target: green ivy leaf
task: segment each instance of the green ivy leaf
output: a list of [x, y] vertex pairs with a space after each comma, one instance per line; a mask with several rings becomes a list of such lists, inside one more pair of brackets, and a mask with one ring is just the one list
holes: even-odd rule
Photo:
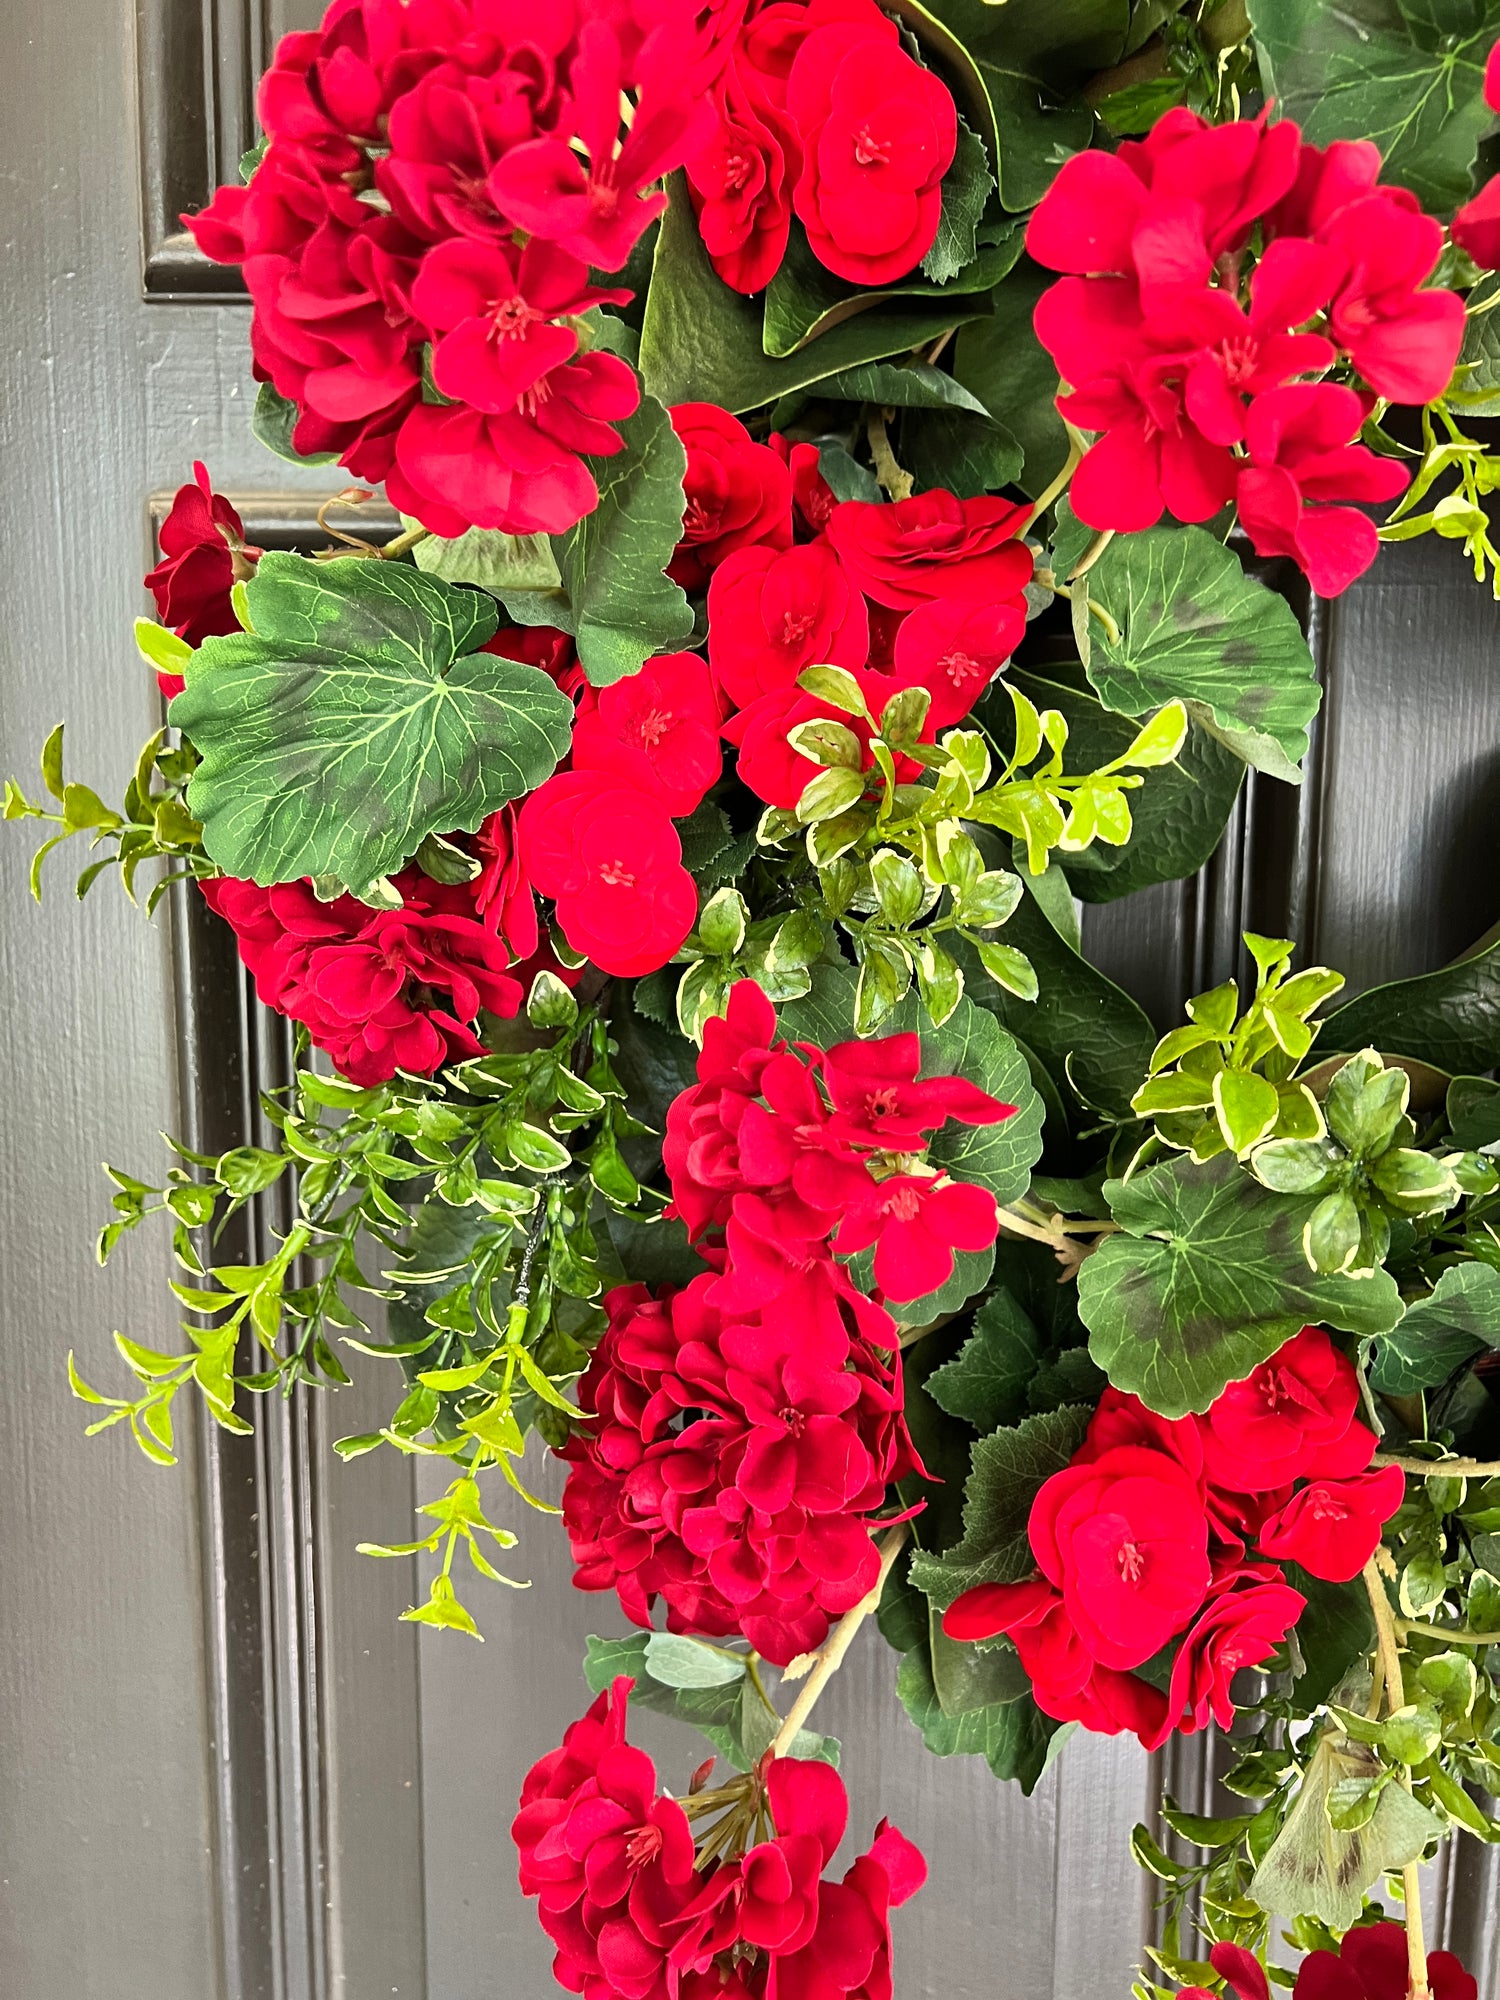
[[1089, 1408], [1071, 1407], [1027, 1418], [1014, 1428], [1000, 1429], [975, 1443], [964, 1499], [962, 1540], [938, 1554], [918, 1550], [911, 1559], [911, 1580], [941, 1611], [974, 1585], [1019, 1581], [1035, 1567], [1026, 1529], [1032, 1504], [1044, 1480], [1065, 1468], [1083, 1440], [1092, 1412]]
[[[766, 291], [762, 342], [765, 354], [778, 360], [794, 355], [809, 344], [826, 338], [835, 328], [880, 307], [889, 310], [893, 319], [934, 304], [953, 310], [960, 300], [987, 291], [1010, 271], [1021, 251], [1021, 232], [1009, 226], [998, 241], [981, 247], [962, 273], [939, 286], [916, 273], [879, 288], [855, 287], [827, 270], [813, 254], [801, 225], [793, 222], [787, 253]], [[882, 346], [880, 353], [897, 351]], [[914, 338], [907, 347], [921, 344]]]
[[1374, 140], [1383, 155], [1383, 178], [1411, 188], [1425, 207], [1445, 217], [1471, 193], [1471, 169], [1478, 143], [1493, 122], [1482, 97], [1483, 65], [1500, 28], [1500, 4], [1486, 0], [1463, 10], [1463, 18], [1442, 21], [1390, 0], [1349, 0], [1338, 6], [1308, 5], [1306, 0], [1251, 0], [1250, 9], [1266, 96], [1277, 101], [1279, 115], [1297, 120], [1307, 141], [1322, 146], [1341, 139]]
[[827, 328], [814, 343], [781, 360], [762, 349], [762, 305], [736, 293], [716, 276], [705, 252], [682, 175], [670, 178], [671, 205], [662, 220], [642, 330], [640, 369], [650, 392], [666, 406], [687, 400], [708, 400], [736, 413], [750, 411], [866, 361], [908, 352], [988, 309], [983, 294], [947, 297], [924, 287], [925, 304], [874, 306]]
[[922, 276], [941, 286], [957, 276], [976, 255], [976, 230], [996, 182], [989, 169], [985, 146], [960, 116], [955, 157], [941, 184], [941, 212], [937, 233], [920, 266]]
[[1204, 529], [1173, 527], [1116, 537], [1088, 575], [1090, 593], [1120, 628], [1116, 641], [1093, 620], [1089, 677], [1103, 702], [1125, 715], [1140, 716], [1174, 698], [1249, 764], [1296, 784], [1307, 747], [1307, 726], [1321, 700], [1311, 653], [1290, 605], [1244, 572], [1238, 558]]
[[[936, 12], [971, 60], [985, 89], [991, 119], [985, 136], [997, 159], [1003, 207], [1015, 212], [1032, 207], [1047, 189], [1064, 157], [1090, 143], [1094, 114], [1073, 95], [1089, 75], [1115, 66], [1125, 48], [1132, 10], [1125, 0], [1009, 0], [1002, 9], [981, 0], [933, 0]], [[1074, 100], [1049, 108], [1058, 98]]]
[[1479, 1261], [1445, 1267], [1431, 1294], [1408, 1306], [1400, 1322], [1380, 1340], [1369, 1380], [1379, 1393], [1404, 1395], [1438, 1386], [1477, 1354], [1500, 1346], [1500, 1270]]
[[496, 628], [494, 601], [475, 592], [457, 590], [406, 565], [352, 557], [319, 564], [289, 553], [265, 555], [246, 591], [253, 631], [205, 640], [188, 667], [188, 685], [172, 704], [172, 722], [191, 737], [202, 759], [189, 787], [189, 806], [203, 824], [205, 849], [225, 872], [266, 884], [327, 875], [360, 893], [398, 870], [428, 834], [477, 829], [489, 812], [536, 787], [551, 773], [570, 739], [571, 705], [540, 669], [477, 651]]
[[1371, 989], [1326, 1018], [1320, 1037], [1320, 1048], [1333, 1052], [1374, 1046], [1384, 1054], [1412, 1057], [1452, 1074], [1486, 1071], [1500, 1063], [1500, 936], [1495, 936], [1470, 955], [1436, 971]]
[[1116, 1386], [1139, 1395], [1153, 1410], [1174, 1418], [1206, 1409], [1227, 1384], [1246, 1376], [1307, 1323], [1363, 1334], [1387, 1333], [1401, 1316], [1401, 1301], [1393, 1279], [1382, 1269], [1365, 1278], [1317, 1275], [1308, 1268], [1302, 1245], [1302, 1230], [1315, 1202], [1266, 1191], [1225, 1154], [1199, 1167], [1185, 1158], [1162, 1163], [1127, 1181], [1108, 1181], [1104, 1193], [1123, 1232], [1105, 1239], [1079, 1270], [1079, 1310], [1091, 1333], [1090, 1353]]

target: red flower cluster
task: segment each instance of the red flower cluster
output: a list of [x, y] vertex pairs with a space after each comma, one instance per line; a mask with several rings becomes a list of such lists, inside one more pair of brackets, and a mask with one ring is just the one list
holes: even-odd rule
[[697, 1083], [670, 1108], [664, 1152], [676, 1206], [713, 1267], [674, 1295], [621, 1286], [604, 1300], [609, 1323], [578, 1392], [593, 1421], [561, 1448], [571, 1467], [562, 1505], [580, 1589], [615, 1589], [628, 1615], [645, 1626], [660, 1595], [672, 1629], [743, 1636], [778, 1664], [821, 1643], [831, 1620], [861, 1600], [879, 1569], [869, 1523], [892, 1483], [917, 1466], [903, 1420], [898, 1331], [887, 1311], [860, 1292], [834, 1253], [876, 1244], [876, 1278], [908, 1297], [932, 1288], [951, 1270], [953, 1244], [977, 1249], [996, 1235], [996, 1203], [985, 1189], [901, 1171], [877, 1183], [866, 1161], [923, 1152], [929, 1134], [950, 1116], [984, 1124], [1009, 1110], [961, 1078], [919, 1079], [915, 1035], [797, 1055], [776, 1037], [775, 1010], [750, 981], [734, 987], [727, 1019], [708, 1022]]
[[[384, 1082], [398, 1071], [430, 1075], [446, 1062], [484, 1053], [474, 1028], [481, 1010], [509, 1019], [519, 1011], [535, 970], [544, 965], [568, 978], [548, 952], [539, 953], [534, 907], [528, 888], [520, 899], [505, 889], [507, 846], [503, 817], [496, 814], [477, 841], [486, 871], [471, 885], [441, 885], [411, 866], [394, 879], [404, 901], [400, 910], [376, 910], [348, 895], [322, 903], [305, 880], [266, 888], [227, 876], [200, 884], [209, 906], [231, 925], [262, 1002], [306, 1026], [314, 1044], [328, 1053], [343, 1074], [362, 1088]], [[513, 966], [514, 944], [525, 948], [527, 963]]]
[[[1442, 249], [1442, 231], [1405, 188], [1378, 185], [1380, 154], [1370, 141], [1308, 146], [1292, 122], [1240, 121], [1215, 127], [1183, 108], [1166, 113], [1145, 140], [1069, 159], [1032, 217], [1026, 247], [1042, 265], [1068, 274], [1041, 297], [1034, 322], [1068, 389], [1058, 406], [1073, 424], [1101, 434], [1074, 474], [1070, 497], [1078, 517], [1098, 529], [1143, 530], [1167, 511], [1184, 522], [1206, 521], [1232, 500], [1258, 553], [1293, 557], [1322, 594], [1338, 593], [1374, 560], [1377, 535], [1359, 504], [1395, 497], [1408, 483], [1404, 469], [1355, 443], [1372, 399], [1333, 382], [1310, 381], [1344, 358], [1375, 394], [1395, 402], [1427, 403], [1447, 388], [1463, 338], [1464, 308], [1458, 294], [1426, 286]], [[1250, 239], [1258, 229], [1265, 249], [1246, 276]]]
[[889, 1912], [922, 1887], [926, 1870], [920, 1852], [886, 1821], [840, 1882], [822, 1877], [847, 1828], [848, 1800], [836, 1770], [822, 1763], [775, 1759], [760, 1780], [771, 1837], [697, 1870], [692, 1824], [680, 1803], [658, 1792], [654, 1762], [624, 1739], [631, 1680], [621, 1677], [527, 1774], [513, 1827], [522, 1893], [537, 1899], [542, 1925], [557, 1947], [553, 1970], [561, 1986], [595, 2000], [892, 2000]]
[[689, 183], [705, 246], [720, 278], [746, 295], [766, 286], [786, 255], [792, 214], [802, 222], [815, 257], [833, 273], [859, 284], [888, 284], [916, 267], [935, 241], [941, 210], [940, 183], [956, 155], [957, 119], [952, 95], [939, 79], [906, 53], [895, 22], [871, 0], [754, 0], [737, 11], [734, 32], [716, 36], [711, 124], [688, 159]]
[[[213, 491], [205, 465], [194, 462], [194, 482], [180, 487], [158, 534], [162, 559], [143, 581], [154, 597], [160, 619], [195, 649], [205, 638], [239, 631], [230, 596], [237, 577], [250, 574], [261, 552], [247, 543], [242, 520], [229, 500]], [[171, 700], [183, 687], [182, 676], [158, 673], [158, 683], [164, 696]]]
[[[1173, 1731], [1230, 1726], [1233, 1675], [1268, 1658], [1304, 1609], [1306, 1600], [1286, 1583], [1280, 1562], [1295, 1562], [1313, 1576], [1342, 1583], [1358, 1575], [1403, 1497], [1404, 1477], [1397, 1467], [1368, 1471], [1376, 1436], [1357, 1416], [1358, 1387], [1354, 1369], [1321, 1329], [1308, 1327], [1244, 1381], [1230, 1385], [1204, 1416], [1168, 1421], [1117, 1389], [1107, 1389], [1073, 1464], [1044, 1483], [1033, 1504], [1028, 1532], [1039, 1573], [1020, 1584], [978, 1586], [959, 1597], [944, 1618], [944, 1631], [960, 1641], [1010, 1634], [1045, 1712], [1107, 1734], [1129, 1728], [1154, 1749]], [[1178, 1640], [1167, 1694], [1134, 1671]]]
[[[297, 450], [332, 454], [437, 533], [453, 536], [474, 525], [521, 533], [565, 530], [596, 505], [597, 487], [581, 455], [609, 455], [621, 447], [615, 424], [638, 406], [639, 383], [623, 360], [581, 346], [576, 316], [631, 295], [591, 285], [589, 267], [617, 271], [666, 198], [651, 188], [694, 144], [692, 13], [684, 0], [580, 0], [566, 7], [513, 8], [488, 0], [333, 0], [320, 29], [283, 38], [258, 103], [269, 146], [248, 187], [224, 187], [188, 227], [211, 259], [242, 264], [255, 307], [252, 338], [257, 375], [298, 406]], [[430, 348], [433, 391], [424, 386], [424, 353]]]
[[[1294, 2000], [1407, 2000], [1409, 1976], [1406, 1929], [1394, 1923], [1376, 1923], [1349, 1930], [1336, 1952], [1321, 1950], [1307, 1954], [1299, 1968], [1293, 1992]], [[1209, 1960], [1237, 2000], [1270, 2000], [1271, 1990], [1265, 1969], [1248, 1949], [1223, 1941], [1210, 1949]], [[1479, 2000], [1478, 1982], [1451, 1952], [1435, 1950], [1427, 1955], [1427, 1974], [1432, 2000]], [[1178, 2000], [1214, 2000], [1204, 1988], [1184, 1988]]]
[[[790, 749], [787, 733], [805, 720], [834, 717], [868, 744], [871, 729], [797, 687], [798, 676], [811, 665], [834, 664], [851, 670], [874, 716], [900, 688], [921, 684], [932, 694], [925, 736], [963, 720], [1024, 635], [1032, 557], [1022, 538], [1030, 508], [999, 498], [962, 499], [937, 489], [894, 504], [836, 501], [818, 472], [815, 447], [755, 443], [739, 420], [709, 405], [687, 404], [670, 412], [687, 451], [685, 531], [671, 573], [688, 588], [707, 586], [709, 666], [727, 717], [721, 733], [738, 749], [738, 776], [763, 801], [790, 810], [820, 767]], [[900, 776], [917, 776], [917, 766], [903, 759]]]
[[706, 666], [696, 655], [684, 653], [650, 659], [637, 674], [598, 691], [581, 686], [569, 768], [554, 775], [526, 800], [517, 821], [521, 861], [528, 881], [555, 902], [558, 921], [571, 946], [610, 974], [635, 978], [666, 964], [691, 929], [698, 913], [697, 885], [682, 863], [681, 842], [672, 820], [692, 814], [720, 775], [719, 708]]
[[[1454, 242], [1483, 269], [1500, 270], [1500, 174], [1491, 178], [1473, 199], [1458, 210], [1453, 219], [1450, 232]], [[1484, 99], [1490, 110], [1500, 115], [1500, 41], [1496, 42], [1487, 59], [1484, 81]]]

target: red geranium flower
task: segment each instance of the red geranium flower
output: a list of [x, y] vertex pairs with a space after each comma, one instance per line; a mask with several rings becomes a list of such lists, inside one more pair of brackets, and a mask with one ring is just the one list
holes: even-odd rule
[[1306, 1608], [1307, 1599], [1281, 1581], [1253, 1579], [1215, 1598], [1186, 1633], [1173, 1665], [1168, 1705], [1173, 1725], [1192, 1732], [1206, 1728], [1210, 1717], [1226, 1731], [1235, 1717], [1231, 1688], [1235, 1675], [1268, 1659]]
[[869, 630], [864, 598], [851, 584], [832, 546], [821, 540], [783, 549], [762, 544], [738, 549], [716, 566], [708, 588], [709, 660], [716, 682], [737, 708], [746, 708], [763, 695], [791, 686], [805, 667], [820, 663], [862, 668], [868, 654]]
[[740, 419], [710, 403], [684, 403], [673, 406], [668, 414], [686, 450], [685, 503], [682, 537], [668, 573], [687, 589], [703, 588], [717, 564], [735, 550], [759, 543], [774, 549], [788, 548], [791, 541], [791, 484], [786, 467], [771, 448], [754, 443]]
[[[236, 579], [250, 574], [261, 552], [247, 544], [242, 520], [229, 500], [213, 491], [205, 465], [194, 462], [194, 482], [180, 487], [158, 533], [162, 559], [143, 581], [153, 594], [161, 620], [195, 648], [210, 636], [235, 633], [240, 629], [230, 597]], [[181, 676], [158, 674], [161, 691], [169, 699], [182, 690]]]
[[893, 678], [903, 685], [922, 685], [933, 694], [927, 724], [935, 731], [961, 722], [1024, 637], [1026, 618], [1023, 598], [982, 604], [961, 598], [940, 598], [919, 606], [903, 618], [896, 636]]
[[955, 158], [958, 118], [950, 90], [903, 49], [895, 23], [869, 0], [856, 4], [842, 4], [814, 10], [818, 24], [799, 47], [787, 85], [787, 108], [804, 150], [793, 202], [815, 256], [834, 274], [863, 285], [889, 283], [917, 266], [934, 242], [941, 214], [940, 182]]
[[681, 862], [681, 844], [666, 807], [657, 797], [612, 781], [599, 771], [556, 774], [525, 801], [517, 832], [524, 867], [537, 889], [554, 900], [559, 923], [570, 944], [606, 972], [635, 978], [666, 963], [691, 929], [697, 915], [697, 886]]
[[[875, 1245], [874, 1274], [876, 1286], [889, 1299], [905, 1303], [939, 1289], [952, 1275], [955, 1251], [978, 1252], [994, 1244], [1000, 1223], [994, 1194], [979, 1185], [937, 1177], [900, 1174], [878, 1183], [867, 1182], [858, 1191], [862, 1205], [848, 1209], [834, 1242], [840, 1254], [853, 1254]], [[816, 1170], [834, 1163], [814, 1155], [809, 1185], [816, 1185]]]
[[1375, 524], [1352, 503], [1392, 499], [1410, 482], [1406, 468], [1355, 443], [1365, 415], [1365, 404], [1353, 390], [1333, 383], [1278, 388], [1254, 398], [1245, 423], [1248, 461], [1238, 461], [1235, 495], [1241, 522], [1257, 554], [1292, 556], [1318, 592], [1328, 597], [1342, 591], [1373, 562], [1379, 549]]
[[1204, 1454], [1212, 1482], [1240, 1493], [1262, 1494], [1315, 1474], [1341, 1476], [1365, 1470], [1376, 1448], [1375, 1434], [1357, 1418], [1359, 1391], [1354, 1368], [1321, 1328], [1305, 1327], [1245, 1380], [1228, 1385], [1201, 1420]]
[[638, 672], [586, 697], [576, 719], [572, 749], [574, 771], [590, 770], [659, 797], [673, 818], [688, 817], [720, 776], [719, 713], [707, 667], [696, 654], [682, 653], [650, 658]]

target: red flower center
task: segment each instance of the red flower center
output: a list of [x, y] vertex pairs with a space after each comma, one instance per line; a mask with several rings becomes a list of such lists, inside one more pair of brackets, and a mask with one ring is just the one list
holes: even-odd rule
[[626, 1837], [625, 1852], [627, 1863], [632, 1869], [640, 1869], [658, 1858], [663, 1849], [664, 1837], [661, 1828], [654, 1824], [646, 1824], [634, 1830]]
[[1321, 1521], [1341, 1521], [1348, 1518], [1348, 1509], [1331, 1495], [1323, 1487], [1314, 1487], [1311, 1491], [1311, 1511], [1315, 1519]]
[[636, 876], [619, 861], [611, 858], [600, 866], [600, 878], [607, 886], [631, 889], [636, 885]]
[[725, 187], [732, 192], [738, 192], [744, 188], [751, 176], [751, 161], [744, 155], [738, 152], [727, 154], [723, 162], [723, 178]]
[[854, 157], [857, 165], [888, 164], [890, 156], [888, 142], [873, 134], [868, 124], [859, 129], [854, 136]]
[[786, 647], [796, 645], [808, 636], [815, 624], [815, 616], [812, 612], [795, 613], [789, 610], [784, 615], [782, 641]]
[[782, 1409], [778, 1414], [780, 1420], [793, 1436], [801, 1436], [805, 1428], [806, 1420], [804, 1413], [793, 1405]]
[[641, 717], [637, 725], [637, 731], [642, 747], [646, 749], [653, 749], [672, 727], [673, 718], [669, 712], [654, 707]]
[[502, 339], [523, 337], [530, 325], [545, 317], [518, 294], [492, 302], [490, 310], [491, 337]]
[[887, 1216], [896, 1221], [907, 1223], [914, 1221], [920, 1212], [921, 1202], [918, 1191], [909, 1186], [896, 1189], [888, 1196], [885, 1206]]
[[892, 1086], [884, 1086], [870, 1092], [867, 1097], [866, 1104], [868, 1115], [873, 1119], [891, 1115], [898, 1108], [898, 1091]]
[[954, 686], [959, 687], [969, 678], [980, 672], [979, 662], [962, 650], [953, 650], [943, 656], [938, 664]]
[[1134, 1541], [1126, 1540], [1120, 1544], [1116, 1558], [1122, 1580], [1128, 1584], [1138, 1585], [1144, 1577], [1146, 1565], [1143, 1553]]
[[1227, 339], [1220, 346], [1219, 357], [1227, 382], [1234, 388], [1246, 387], [1253, 377], [1259, 364], [1259, 344], [1253, 335], [1248, 333]]

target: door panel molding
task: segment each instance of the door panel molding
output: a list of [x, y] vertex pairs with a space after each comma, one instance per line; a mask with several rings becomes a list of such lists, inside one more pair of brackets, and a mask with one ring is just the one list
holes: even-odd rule
[[[254, 1410], [255, 1436], [231, 1437], [200, 1411], [199, 1461], [204, 1645], [211, 1737], [216, 1913], [224, 1992], [233, 2000], [357, 2000], [388, 1989], [419, 1998], [426, 1991], [416, 1631], [397, 1620], [419, 1591], [414, 1561], [374, 1562], [355, 1553], [356, 1539], [407, 1540], [415, 1496], [410, 1462], [390, 1452], [341, 1466], [331, 1440], [378, 1423], [382, 1399], [372, 1362], [341, 1396], [265, 1397]], [[185, 1143], [206, 1154], [275, 1138], [259, 1099], [292, 1077], [291, 1024], [260, 1006], [229, 931], [189, 884], [179, 884], [172, 907], [181, 1118]], [[326, 542], [314, 495], [232, 495], [253, 545], [303, 551]], [[288, 1224], [285, 1190], [272, 1190], [236, 1215], [216, 1249], [225, 1261], [261, 1260]], [[397, 517], [384, 508], [360, 510], [359, 530], [380, 543], [399, 530]], [[163, 494], [149, 504], [157, 528], [171, 502]]]
[[246, 295], [238, 271], [215, 265], [200, 253], [179, 218], [206, 205], [219, 183], [237, 181], [240, 157], [255, 142], [255, 88], [275, 41], [272, 0], [136, 0], [137, 68], [142, 215], [143, 292], [147, 300], [174, 303], [242, 303]]

